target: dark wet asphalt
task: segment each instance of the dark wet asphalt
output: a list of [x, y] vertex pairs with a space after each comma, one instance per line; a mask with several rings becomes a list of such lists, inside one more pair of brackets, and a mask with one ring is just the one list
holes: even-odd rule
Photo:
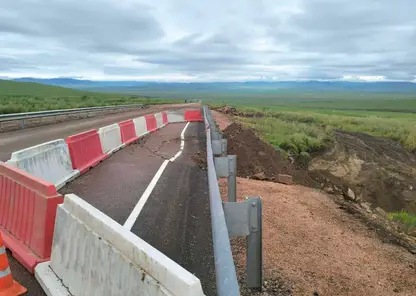
[[201, 169], [193, 160], [193, 156], [205, 149], [205, 135], [203, 123], [194, 123], [189, 125], [185, 136], [186, 140], [184, 152], [174, 163], [169, 163], [149, 198], [132, 229], [134, 233], [175, 261], [200, 279], [206, 296], [216, 295], [215, 284], [215, 274], [212, 244], [211, 221], [210, 217], [207, 172]]
[[99, 165], [73, 181], [59, 191], [61, 194], [74, 193], [122, 225], [124, 224], [133, 209], [155, 174], [165, 159], [171, 157], [176, 154], [180, 146], [180, 134], [186, 123], [180, 123], [178, 124], [171, 124], [130, 145], [120, 150]]
[[[206, 149], [203, 142], [205, 138], [203, 123], [191, 123], [188, 128], [186, 134], [186, 141], [184, 153], [173, 163], [169, 163], [133, 228], [132, 231], [137, 234], [195, 275], [201, 280], [206, 296], [215, 295], [215, 277], [208, 193], [207, 174], [194, 163], [192, 156], [199, 150]], [[123, 224], [163, 161], [176, 154], [180, 145], [180, 134], [185, 124], [171, 124], [141, 140], [119, 151], [102, 163], [60, 190], [63, 193], [75, 193], [108, 215], [121, 224]], [[28, 290], [27, 296], [40, 296], [45, 294], [35, 278], [8, 253], [9, 263], [15, 280], [24, 285]]]
[[[209, 204], [207, 173], [194, 162], [193, 157], [199, 151], [205, 148], [205, 140], [204, 125], [200, 123], [191, 123], [185, 134], [186, 141], [184, 151], [181, 156], [167, 166], [132, 229], [133, 232], [198, 277], [201, 281], [204, 291], [207, 296], [215, 295], [215, 277]], [[133, 144], [119, 151], [98, 166], [60, 190], [61, 194], [72, 193], [76, 194], [121, 224], [125, 222], [153, 177], [165, 159], [169, 159], [178, 152], [180, 145], [180, 134], [186, 124], [172, 124], [152, 134], [137, 144]]]

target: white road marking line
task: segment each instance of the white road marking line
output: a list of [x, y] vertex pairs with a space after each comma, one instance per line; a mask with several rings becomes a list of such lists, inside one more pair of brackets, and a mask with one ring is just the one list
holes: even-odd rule
[[173, 162], [176, 158], [180, 156], [184, 148], [185, 132], [190, 122], [188, 122], [184, 128], [181, 134], [181, 146], [179, 152], [175, 156], [168, 160], [165, 160], [160, 167], [149, 184], [144, 193], [143, 193], [135, 207], [124, 224], [123, 227], [129, 230], [131, 230], [144, 206], [161, 176], [167, 166], [169, 162]]
[[123, 226], [124, 227], [130, 230], [133, 226], [144, 206], [149, 197], [161, 176], [163, 172], [167, 166], [169, 162], [169, 160], [165, 160], [149, 184], [145, 191], [142, 195], [138, 202], [126, 221]]
[[187, 128], [190, 123], [189, 121], [184, 128], [181, 134], [181, 142], [180, 149], [176, 155], [169, 160], [169, 161], [174, 162], [182, 153], [184, 148], [185, 140], [185, 135], [184, 137]]

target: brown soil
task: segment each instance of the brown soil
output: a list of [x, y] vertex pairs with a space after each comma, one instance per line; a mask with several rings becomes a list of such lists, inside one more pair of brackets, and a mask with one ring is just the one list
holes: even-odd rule
[[212, 110], [213, 111], [211, 111], [219, 128], [221, 131], [225, 129], [230, 125], [232, 124], [232, 121], [230, 121], [228, 116], [220, 112]]
[[[238, 182], [238, 197], [261, 196], [264, 202], [263, 209], [264, 228], [263, 237], [265, 291], [255, 292], [244, 289], [245, 265], [245, 239], [233, 238], [231, 242], [243, 295], [341, 295], [413, 295], [416, 288], [416, 273], [415, 269], [416, 239], [403, 233], [401, 226], [386, 220], [384, 215], [379, 214], [376, 207], [381, 207], [388, 211], [406, 210], [415, 213], [415, 177], [416, 159], [414, 155], [406, 151], [398, 144], [388, 139], [357, 133], [336, 132], [333, 147], [314, 156], [308, 167], [298, 166], [292, 159], [284, 157], [277, 149], [259, 139], [253, 131], [244, 127], [222, 114], [220, 126], [227, 127], [222, 131], [228, 140], [228, 154], [237, 154], [237, 168]], [[295, 183], [312, 187], [316, 189], [250, 180], [257, 179], [276, 182], [279, 173], [293, 175]], [[226, 193], [226, 184], [222, 180], [221, 190]], [[355, 198], [348, 197], [349, 191], [354, 193]], [[333, 193], [327, 196], [321, 189]], [[234, 114], [234, 110], [228, 110], [226, 114]]]
[[[318, 190], [295, 185], [290, 186], [269, 182], [263, 182], [238, 178], [237, 183], [237, 195], [240, 200], [246, 196], [261, 196], [263, 203], [263, 253], [265, 289], [261, 292], [253, 292], [244, 288], [245, 260], [245, 239], [236, 238], [231, 241], [243, 295], [326, 295], [381, 295], [413, 295], [416, 290], [416, 257], [403, 248], [380, 241], [376, 233], [333, 202], [333, 198]], [[226, 180], [222, 179], [220, 183], [221, 192], [224, 197], [227, 193]]]
[[252, 130], [243, 127], [241, 124], [233, 123], [222, 132], [228, 140], [228, 154], [233, 155], [237, 155], [237, 176], [247, 178], [258, 178], [260, 175], [262, 180], [277, 181], [277, 174], [288, 174], [293, 176], [295, 183], [313, 186], [317, 186], [318, 183], [309, 176], [307, 171], [301, 168], [297, 168], [294, 162], [284, 156], [272, 146], [259, 139]]
[[365, 201], [370, 203], [372, 208], [380, 207], [387, 212], [392, 212], [404, 210], [410, 213], [416, 214], [416, 155], [407, 151], [398, 143], [388, 139], [364, 134], [339, 131], [335, 132], [335, 140], [333, 146], [327, 150], [316, 154], [308, 165], [298, 164], [290, 158], [284, 156], [272, 146], [259, 139], [254, 132], [238, 123], [232, 123], [223, 132], [228, 140], [228, 154], [237, 154], [237, 173], [239, 177], [259, 179], [273, 181], [277, 181], [277, 174], [292, 174], [295, 183], [315, 188], [323, 189], [331, 193], [342, 194], [347, 197], [349, 189], [355, 194], [355, 201]]
[[404, 210], [411, 213], [416, 213], [416, 156], [403, 148], [400, 144], [385, 138], [359, 133], [350, 133], [339, 131], [335, 133], [335, 144], [329, 150], [313, 159], [309, 166], [311, 176], [318, 179], [327, 188], [328, 186], [342, 188], [344, 193], [350, 187], [359, 199], [370, 202], [373, 207], [380, 207], [388, 212]]

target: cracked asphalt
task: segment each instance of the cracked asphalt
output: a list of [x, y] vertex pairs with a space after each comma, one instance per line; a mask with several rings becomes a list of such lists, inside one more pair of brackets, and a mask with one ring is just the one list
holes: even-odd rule
[[[158, 182], [139, 216], [131, 231], [140, 237], [198, 277], [201, 281], [206, 296], [216, 295], [215, 288], [215, 274], [212, 244], [212, 239], [208, 189], [207, 173], [195, 163], [192, 156], [205, 148], [205, 132], [203, 123], [191, 123], [188, 127], [185, 134], [185, 147], [183, 153], [175, 161], [169, 163]], [[108, 159], [60, 190], [61, 194], [74, 193], [100, 210], [122, 225], [123, 225], [164, 160], [169, 159], [179, 151], [180, 145], [180, 135], [186, 123], [169, 124], [169, 125], [128, 146], [114, 154]]]
[[[138, 219], [143, 224], [140, 228], [137, 221], [132, 230], [137, 234], [188, 270], [200, 278], [206, 295], [215, 295], [215, 277], [207, 179], [206, 173], [195, 164], [191, 157], [199, 150], [204, 148], [205, 137], [203, 123], [191, 123], [185, 134], [186, 140], [184, 153], [173, 163], [169, 163]], [[169, 124], [169, 125], [157, 131], [119, 151], [102, 163], [60, 190], [61, 193], [75, 193], [111, 217], [116, 221], [123, 224], [138, 201], [150, 181], [164, 160], [169, 159], [178, 152], [180, 145], [180, 135], [186, 123]], [[61, 123], [52, 125], [6, 133], [0, 133], [0, 161], [5, 161], [10, 158], [11, 152], [41, 143], [96, 128], [119, 121], [156, 112], [166, 108], [166, 106], [157, 106], [143, 110]], [[27, 288], [29, 296], [41, 296], [46, 295], [32, 274], [16, 261], [8, 250], [8, 257], [13, 277]], [[168, 108], [171, 110], [183, 109], [185, 105], [177, 105]]]
[[179, 136], [186, 123], [179, 123], [177, 124], [170, 124], [159, 130], [122, 149], [115, 153], [102, 163], [70, 183], [59, 191], [61, 194], [74, 193], [122, 225], [124, 224], [133, 209], [155, 174], [165, 159], [168, 159], [179, 151], [180, 143]]

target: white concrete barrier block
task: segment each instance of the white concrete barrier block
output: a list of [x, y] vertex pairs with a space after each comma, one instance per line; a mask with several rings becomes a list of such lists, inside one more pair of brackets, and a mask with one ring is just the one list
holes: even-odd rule
[[143, 116], [133, 119], [133, 121], [135, 126], [136, 134], [139, 137], [141, 137], [147, 134], [148, 132], [147, 127], [146, 120], [144, 116]]
[[[50, 266], [56, 275], [68, 289], [72, 295], [81, 296], [116, 295], [171, 296], [203, 296], [200, 280], [173, 261], [113, 220], [77, 196], [71, 194], [65, 196], [64, 203], [58, 206]], [[35, 271], [43, 286], [48, 282], [55, 282], [47, 277], [41, 268], [36, 267]]]
[[72, 169], [72, 164], [67, 145], [63, 139], [56, 140], [41, 144], [18, 151], [12, 153], [11, 158], [7, 163], [13, 166], [25, 171], [30, 174], [54, 184], [59, 189], [79, 175], [80, 171]]
[[62, 282], [56, 275], [50, 266], [50, 261], [46, 262], [40, 263], [35, 267], [35, 276], [37, 280], [41, 286], [47, 296], [72, 296]]
[[103, 127], [101, 127], [98, 131], [99, 134], [102, 147], [104, 153], [109, 154], [111, 154], [122, 148], [124, 146], [122, 142], [121, 135], [120, 126], [117, 123]]
[[168, 122], [170, 123], [181, 122], [185, 122], [184, 116], [184, 112], [182, 111], [167, 111]]
[[163, 117], [162, 113], [155, 113], [154, 115], [156, 119], [157, 125], [157, 127], [158, 129], [164, 126], [163, 121]]

